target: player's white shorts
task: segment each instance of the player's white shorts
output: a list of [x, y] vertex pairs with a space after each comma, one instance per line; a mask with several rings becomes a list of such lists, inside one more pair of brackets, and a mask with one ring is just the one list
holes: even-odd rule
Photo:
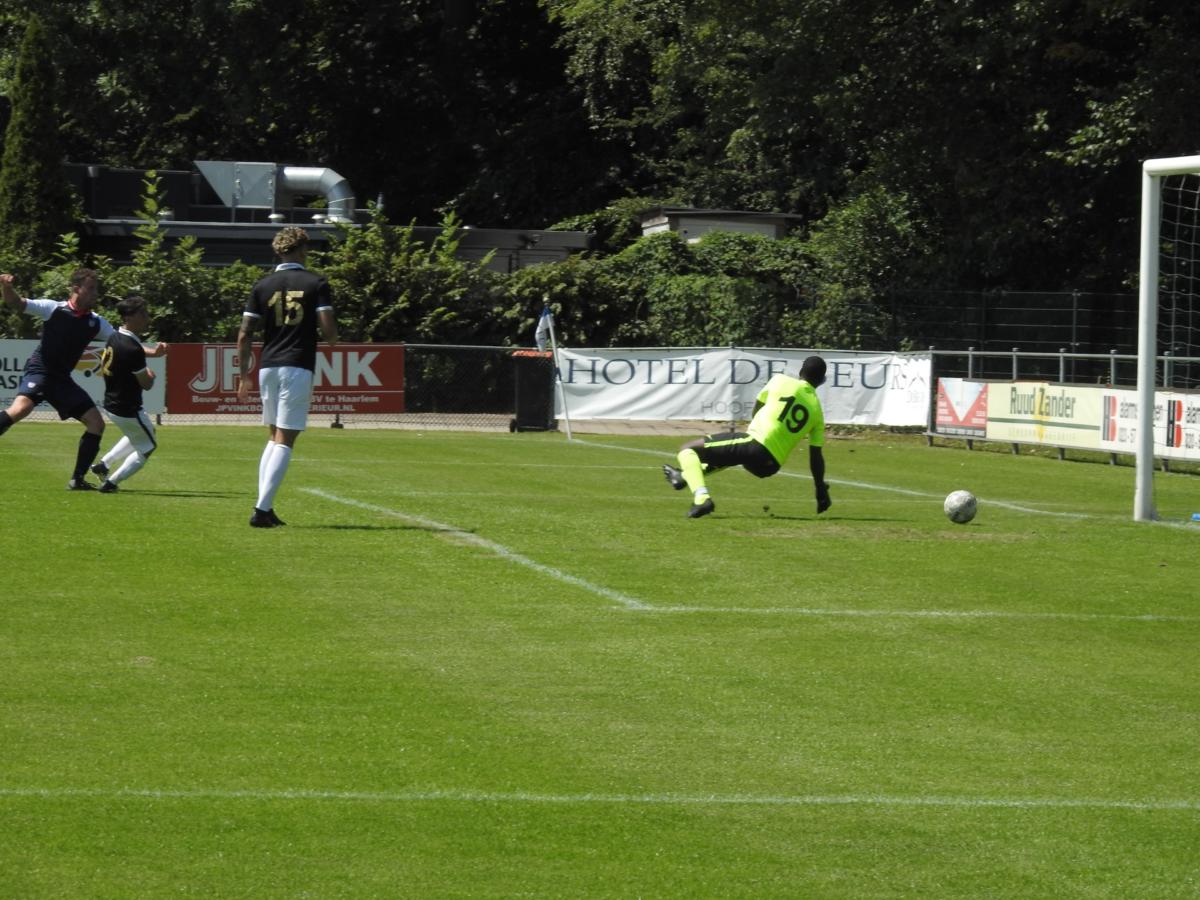
[[313, 386], [313, 371], [298, 367], [282, 366], [261, 369], [259, 373], [259, 385], [263, 408], [263, 424], [293, 431], [303, 431], [306, 427]]
[[118, 416], [105, 409], [105, 413], [112, 423], [118, 427], [124, 436], [128, 438], [134, 449], [145, 457], [149, 455], [156, 447], [156, 431], [152, 420], [143, 410], [139, 410], [136, 417], [128, 417]]

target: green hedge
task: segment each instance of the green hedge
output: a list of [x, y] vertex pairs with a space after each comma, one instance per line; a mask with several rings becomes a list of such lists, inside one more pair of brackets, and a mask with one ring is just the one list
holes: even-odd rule
[[[333, 244], [310, 262], [331, 281], [344, 340], [514, 345], [531, 345], [537, 319], [546, 302], [554, 312], [559, 343], [571, 346], [649, 346], [724, 345], [860, 347], [898, 345], [904, 336], [889, 335], [890, 319], [874, 305], [871, 281], [860, 269], [853, 278], [830, 276], [846, 270], [846, 261], [828, 250], [861, 252], [863, 241], [848, 241], [835, 227], [818, 233], [817, 241], [715, 232], [691, 244], [671, 231], [634, 239], [617, 253], [574, 256], [563, 262], [529, 267], [508, 274], [491, 271], [486, 262], [458, 258], [461, 224], [451, 215], [432, 244], [416, 239], [413, 227], [392, 225], [374, 208], [366, 225], [342, 228]], [[147, 297], [154, 312], [153, 338], [170, 341], [229, 341], [235, 337], [245, 298], [262, 269], [242, 263], [225, 268], [208, 267], [193, 239], [169, 245], [157, 220], [161, 201], [156, 176], [148, 174], [132, 266], [114, 266], [108, 259], [84, 258], [76, 236], [64, 236], [54, 258], [35, 265], [27, 260], [6, 261], [34, 296], [66, 297], [66, 275], [79, 264], [100, 270], [108, 303], [133, 292]], [[31, 337], [36, 324], [7, 313], [0, 318], [0, 334]]]

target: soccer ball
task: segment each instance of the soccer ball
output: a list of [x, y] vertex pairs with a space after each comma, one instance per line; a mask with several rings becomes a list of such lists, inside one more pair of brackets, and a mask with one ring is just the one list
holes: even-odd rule
[[964, 490], [957, 490], [950, 493], [944, 501], [944, 512], [951, 521], [957, 524], [965, 524], [971, 521], [975, 516], [977, 508], [977, 499], [971, 492]]

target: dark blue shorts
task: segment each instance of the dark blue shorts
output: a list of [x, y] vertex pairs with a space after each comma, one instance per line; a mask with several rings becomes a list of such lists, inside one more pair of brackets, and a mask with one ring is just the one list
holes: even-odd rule
[[755, 476], [763, 478], [776, 474], [780, 469], [780, 464], [764, 446], [744, 432], [727, 432], [705, 436], [703, 447], [696, 451], [701, 461], [710, 469], [720, 469], [739, 465]]
[[79, 418], [96, 405], [90, 395], [69, 376], [61, 376], [42, 373], [24, 373], [16, 395], [29, 397], [36, 403], [47, 402], [58, 412], [60, 419]]

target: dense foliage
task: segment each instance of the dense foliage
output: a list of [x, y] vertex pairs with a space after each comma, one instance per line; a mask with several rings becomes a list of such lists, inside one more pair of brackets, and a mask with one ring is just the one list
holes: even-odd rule
[[[563, 336], [577, 342], [878, 342], [886, 325], [874, 307], [885, 292], [904, 288], [1127, 291], [1137, 262], [1138, 164], [1146, 157], [1192, 154], [1200, 144], [1193, 108], [1200, 72], [1194, 62], [1200, 7], [1157, 0], [602, 0], [238, 0], [228, 3], [97, 4], [86, 0], [0, 0], [0, 94], [12, 111], [2, 178], [27, 177], [35, 164], [21, 135], [31, 58], [42, 67], [40, 111], [57, 110], [58, 132], [39, 144], [45, 158], [141, 167], [189, 168], [193, 159], [245, 159], [335, 167], [365, 198], [382, 194], [390, 221], [444, 221], [447, 230], [437, 247], [421, 247], [382, 217], [345, 245], [324, 262], [344, 286], [349, 327], [373, 339], [524, 341], [545, 295], [560, 309]], [[543, 227], [552, 222], [599, 233], [596, 257], [504, 277], [453, 261], [455, 224]], [[637, 210], [652, 203], [788, 212], [811, 224], [779, 244], [713, 240], [691, 247], [637, 237]], [[204, 299], [239, 289], [247, 274], [184, 283], [168, 318], [179, 333], [226, 331], [231, 300]], [[161, 268], [202, 269], [191, 248], [167, 248], [150, 240], [145, 247]], [[52, 49], [22, 56], [32, 12], [44, 20]], [[7, 262], [27, 274], [46, 261], [44, 252]]]
[[0, 247], [11, 256], [43, 256], [52, 249], [59, 234], [71, 227], [77, 214], [66, 184], [61, 176], [60, 159], [52, 151], [58, 147], [58, 114], [55, 105], [56, 72], [52, 63], [52, 43], [45, 27], [37, 16], [30, 16], [20, 43], [10, 94], [11, 114], [6, 128], [3, 154], [0, 158]]

